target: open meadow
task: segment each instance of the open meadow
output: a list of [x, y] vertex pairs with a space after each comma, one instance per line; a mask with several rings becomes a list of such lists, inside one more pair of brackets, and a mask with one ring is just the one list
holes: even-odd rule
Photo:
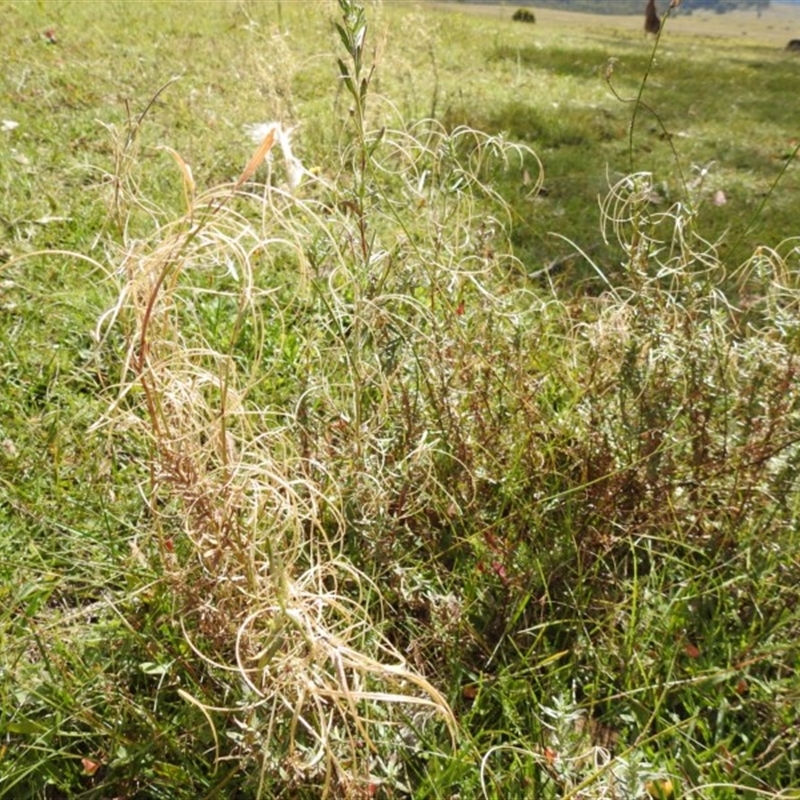
[[535, 8], [536, 24], [514, 23], [510, 5], [338, 0], [158, 0], [0, 2], [0, 772], [0, 797], [41, 799], [354, 798], [800, 799], [800, 104], [800, 56], [783, 48], [800, 34], [800, 15], [780, 3], [769, 10], [667, 17], [658, 38], [644, 36], [641, 18], [575, 15]]

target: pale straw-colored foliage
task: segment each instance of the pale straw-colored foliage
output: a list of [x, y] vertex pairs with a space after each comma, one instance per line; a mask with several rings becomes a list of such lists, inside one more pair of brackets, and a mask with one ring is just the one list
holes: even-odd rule
[[[416, 364], [420, 352], [439, 346], [438, 316], [444, 308], [449, 318], [465, 283], [492, 302], [481, 278], [491, 267], [476, 251], [470, 196], [486, 160], [495, 159], [502, 166], [515, 152], [501, 141], [462, 129], [450, 135], [430, 125], [415, 131], [386, 131], [374, 170], [399, 197], [382, 199], [382, 210], [366, 210], [375, 229], [367, 258], [357, 242], [359, 223], [332, 181], [310, 177], [299, 194], [251, 182], [274, 146], [289, 135], [279, 126], [267, 126], [257, 151], [235, 183], [198, 193], [188, 164], [171, 149], [184, 185], [185, 211], [169, 224], [155, 222], [150, 239], [128, 240], [113, 275], [119, 283], [118, 302], [99, 321], [99, 338], [122, 329], [128, 345], [119, 390], [108, 415], [109, 422], [139, 429], [151, 443], [153, 538], [192, 652], [220, 685], [216, 703], [181, 690], [185, 700], [201, 708], [214, 731], [218, 759], [248, 757], [261, 764], [263, 789], [269, 776], [316, 781], [323, 789], [352, 792], [377, 779], [378, 754], [412, 744], [425, 725], [441, 721], [457, 736], [455, 721], [443, 695], [382, 636], [380, 588], [349, 561], [342, 543], [349, 527], [345, 507], [356, 503], [361, 523], [380, 513], [396, 476], [413, 474], [418, 483], [409, 503], [424, 503], [424, 484], [437, 480], [430, 464], [437, 446], [424, 435], [410, 443], [399, 461], [385, 451], [397, 447], [392, 418], [395, 376]], [[370, 343], [384, 339], [386, 328], [396, 329], [406, 367], [378, 358]], [[309, 408], [323, 409], [331, 422], [315, 442], [304, 423]], [[216, 729], [221, 712], [232, 716], [240, 730], [226, 733], [238, 743], [233, 755]], [[394, 254], [376, 244], [380, 236], [395, 236]], [[309, 304], [318, 310], [310, 324], [296, 322]], [[298, 163], [287, 141], [282, 151], [287, 167]], [[405, 219], [401, 204], [413, 203], [417, 219]], [[297, 336], [301, 341], [289, 356], [285, 344]], [[147, 207], [131, 198], [128, 207]]]

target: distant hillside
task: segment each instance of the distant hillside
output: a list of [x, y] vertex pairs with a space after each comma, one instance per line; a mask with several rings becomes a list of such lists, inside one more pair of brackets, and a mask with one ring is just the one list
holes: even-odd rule
[[[609, 14], [642, 14], [644, 10], [645, 0], [452, 0], [453, 2], [474, 3], [515, 6], [536, 6], [570, 11]], [[764, 10], [770, 6], [770, 0], [684, 0], [679, 9], [680, 13], [691, 13], [692, 11], [709, 10], [722, 14], [731, 11], [753, 8]], [[668, 0], [656, 0], [660, 12], [665, 11], [668, 6]], [[783, 2], [797, 2], [800, 0], [783, 0]]]

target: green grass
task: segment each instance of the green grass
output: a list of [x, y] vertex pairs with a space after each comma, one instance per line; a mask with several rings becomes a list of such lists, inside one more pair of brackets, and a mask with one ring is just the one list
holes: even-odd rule
[[[791, 170], [772, 199], [768, 211], [750, 226], [757, 204], [792, 154], [799, 120], [792, 106], [775, 102], [771, 91], [786, 92], [796, 77], [798, 65], [776, 47], [758, 44], [741, 46], [742, 39], [719, 41], [673, 33], [670, 20], [644, 95], [645, 102], [658, 113], [664, 127], [649, 113], [639, 112], [633, 152], [629, 149], [630, 106], [615, 102], [602, 77], [608, 59], [616, 59], [613, 84], [624, 98], [636, 98], [653, 46], [634, 33], [616, 31], [595, 17], [581, 28], [516, 26], [505, 19], [481, 19], [483, 36], [474, 45], [458, 27], [475, 23], [470, 17], [459, 22], [452, 13], [446, 18], [452, 41], [470, 41], [459, 58], [458, 85], [440, 92], [451, 99], [445, 113], [455, 122], [471, 124], [530, 143], [545, 163], [547, 196], [525, 213], [514, 237], [526, 259], [563, 256], [563, 244], [547, 240], [546, 230], [558, 230], [561, 216], [569, 217], [573, 231], [583, 220], [580, 241], [590, 240], [597, 223], [595, 199], [606, 192], [608, 181], [638, 168], [651, 171], [667, 204], [687, 194], [680, 175], [689, 183], [696, 177], [696, 168], [714, 165], [699, 197], [704, 231], [712, 240], [730, 229], [748, 231], [731, 256], [734, 261], [743, 259], [754, 245], [773, 238], [771, 231], [790, 230], [796, 177]], [[725, 191], [728, 202], [723, 210], [710, 202], [717, 188]], [[669, 136], [677, 149], [678, 164], [669, 145]]]
[[[2, 3], [1, 121], [0, 187], [0, 797], [203, 797], [798, 797], [798, 427], [797, 116], [789, 102], [799, 64], [773, 47], [721, 39], [713, 50], [668, 22], [651, 66], [652, 42], [610, 27], [527, 26], [404, 4], [368, 5], [366, 37], [358, 5], [238, 2], [178, 3]], [[270, 167], [241, 178], [255, 147], [244, 125], [271, 119], [297, 126], [292, 143], [309, 174], [292, 193], [277, 142]], [[632, 137], [633, 102], [646, 79]]]

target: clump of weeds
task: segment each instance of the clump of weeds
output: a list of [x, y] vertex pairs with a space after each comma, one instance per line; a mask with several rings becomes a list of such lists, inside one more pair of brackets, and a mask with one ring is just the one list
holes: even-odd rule
[[[538, 199], [544, 176], [535, 152], [516, 141], [459, 124], [407, 120], [379, 89], [380, 51], [370, 12], [353, 0], [338, 0], [328, 33], [339, 55], [329, 58], [336, 114], [309, 132], [288, 69], [270, 97], [276, 121], [250, 126], [258, 139], [252, 158], [232, 179], [198, 185], [191, 158], [170, 145], [148, 150], [140, 138], [172, 85], [167, 83], [141, 113], [109, 127], [112, 158], [101, 182], [109, 203], [103, 241], [80, 261], [90, 271], [94, 338], [81, 343], [81, 405], [59, 393], [57, 375], [75, 368], [63, 354], [14, 376], [3, 403], [21, 415], [26, 381], [38, 375], [35, 435], [14, 422], [2, 429], [3, 489], [27, 435], [58, 490], [43, 513], [46, 489], [23, 471], [1, 523], [23, 513], [41, 540], [54, 534], [83, 589], [64, 595], [50, 556], [8, 595], [2, 668], [2, 789], [33, 797], [445, 797], [630, 798], [793, 797], [797, 783], [798, 495], [799, 442], [797, 238], [759, 248], [743, 264], [728, 266], [723, 245], [701, 236], [700, 194], [676, 160], [682, 200], [653, 202], [659, 186], [648, 170], [616, 177], [599, 208], [602, 231], [594, 248], [559, 237], [592, 276], [591, 291], [565, 291], [562, 280], [511, 255], [512, 210], [496, 188], [513, 182]], [[169, 163], [172, 205], [147, 195], [146, 161]], [[17, 302], [24, 259], [9, 258], [1, 291]], [[249, 32], [260, 32], [260, 6], [242, 2], [234, 15]], [[75, 466], [90, 448], [98, 463], [78, 495]], [[55, 407], [83, 433], [66, 442], [51, 411]], [[640, 119], [650, 113], [645, 78], [634, 101]], [[613, 269], [594, 255], [598, 247], [620, 256]], [[278, 3], [280, 30], [292, 15]], [[320, 143], [312, 164], [303, 145]], [[98, 490], [111, 477], [114, 497]]]

